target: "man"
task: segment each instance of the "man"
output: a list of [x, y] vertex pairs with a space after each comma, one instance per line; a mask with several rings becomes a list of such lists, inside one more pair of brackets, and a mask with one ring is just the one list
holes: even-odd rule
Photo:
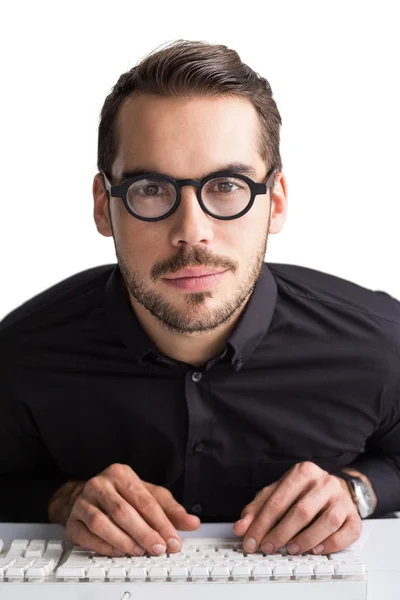
[[[223, 46], [179, 41], [151, 55], [121, 77], [103, 105], [99, 129], [98, 170], [93, 183], [94, 217], [99, 233], [114, 240], [118, 264], [89, 269], [53, 286], [6, 317], [1, 324], [0, 435], [1, 513], [3, 520], [45, 520], [65, 524], [68, 540], [108, 555], [176, 552], [181, 546], [178, 530], [194, 530], [203, 521], [235, 521], [234, 533], [242, 537], [245, 550], [273, 552], [284, 544], [292, 554], [309, 551], [328, 553], [344, 548], [360, 537], [362, 519], [400, 509], [400, 457], [399, 396], [400, 304], [391, 297], [308, 268], [264, 263], [268, 236], [282, 230], [287, 209], [287, 187], [279, 152], [280, 116], [268, 82], [242, 63], [237, 53]], [[307, 185], [312, 185], [312, 173], [305, 173]]]

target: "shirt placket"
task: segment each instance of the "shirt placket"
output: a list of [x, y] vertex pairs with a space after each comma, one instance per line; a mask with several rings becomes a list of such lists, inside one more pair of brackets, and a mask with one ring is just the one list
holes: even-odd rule
[[206, 499], [207, 487], [206, 483], [209, 479], [210, 473], [206, 473], [209, 460], [205, 460], [211, 451], [210, 445], [212, 438], [212, 419], [211, 408], [207, 400], [208, 395], [204, 372], [195, 370], [186, 372], [185, 379], [185, 392], [188, 414], [188, 433], [185, 460], [184, 487], [184, 506], [188, 511], [201, 517], [203, 513], [207, 512]]

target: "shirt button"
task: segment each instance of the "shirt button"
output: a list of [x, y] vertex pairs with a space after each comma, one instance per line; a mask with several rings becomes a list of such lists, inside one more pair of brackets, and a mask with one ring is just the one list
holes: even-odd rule
[[244, 362], [242, 359], [238, 359], [235, 364], [235, 366], [238, 370], [239, 369], [243, 366]]
[[198, 372], [193, 372], [192, 377], [192, 381], [197, 382], [199, 382], [202, 378], [202, 373]]
[[204, 444], [201, 442], [200, 442], [196, 444], [193, 449], [195, 453], [201, 453], [204, 449]]
[[192, 507], [192, 512], [197, 514], [202, 512], [202, 505], [200, 504], [194, 504]]

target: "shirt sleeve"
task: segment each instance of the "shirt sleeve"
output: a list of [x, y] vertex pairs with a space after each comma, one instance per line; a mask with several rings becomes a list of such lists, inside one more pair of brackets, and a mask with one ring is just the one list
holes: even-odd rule
[[48, 505], [55, 492], [67, 481], [66, 477], [54, 475], [32, 474], [18, 473], [14, 474], [0, 475], [0, 488], [2, 492], [0, 496], [0, 522], [6, 522], [15, 523], [19, 522], [32, 523], [49, 523], [48, 512]]
[[366, 475], [372, 484], [377, 497], [377, 506], [371, 518], [379, 517], [391, 512], [400, 511], [400, 384], [390, 393], [391, 399], [389, 407], [381, 420], [380, 426], [367, 441], [365, 451], [360, 457], [349, 466]]
[[60, 471], [43, 442], [27, 407], [23, 405], [15, 390], [13, 383], [13, 378], [19, 375], [12, 373], [12, 369], [5, 367], [4, 362], [0, 369], [0, 522], [48, 522], [48, 504], [52, 496], [68, 479], [67, 475]]

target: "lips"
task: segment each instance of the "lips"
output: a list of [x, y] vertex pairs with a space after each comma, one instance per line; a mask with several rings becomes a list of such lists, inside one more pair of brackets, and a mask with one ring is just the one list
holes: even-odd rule
[[196, 277], [202, 277], [210, 275], [215, 275], [223, 272], [227, 269], [216, 269], [204, 268], [192, 267], [194, 268], [189, 268], [181, 270], [175, 273], [169, 275], [164, 279], [176, 279]]

